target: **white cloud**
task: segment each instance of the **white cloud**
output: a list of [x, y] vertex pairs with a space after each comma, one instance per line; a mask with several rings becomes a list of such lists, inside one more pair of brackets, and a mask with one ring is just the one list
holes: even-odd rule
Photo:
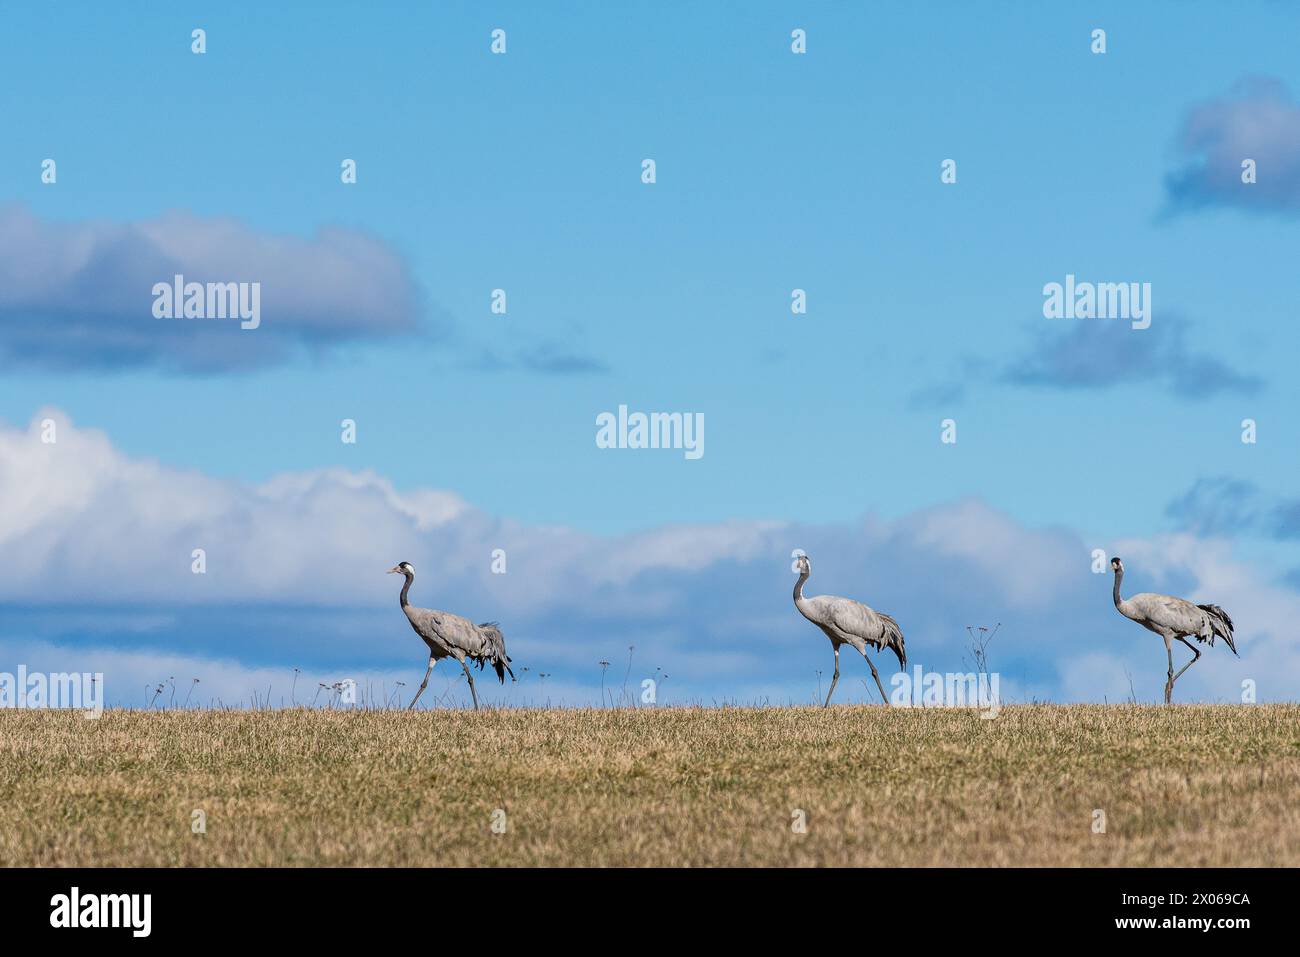
[[[63, 223], [40, 220], [20, 206], [0, 207], [0, 363], [48, 368], [120, 368], [126, 366], [155, 366], [178, 371], [215, 372], [254, 367], [282, 361], [301, 348], [320, 349], [338, 343], [415, 333], [424, 304], [403, 259], [381, 239], [351, 228], [325, 227], [309, 238], [260, 232], [236, 221], [177, 212], [127, 225], [98, 221]], [[154, 319], [152, 286], [171, 282], [177, 273], [188, 281], [261, 283], [262, 324], [254, 331], [240, 329], [238, 323]]]
[[[531, 526], [488, 515], [449, 491], [397, 489], [379, 474], [332, 469], [281, 475], [259, 485], [219, 479], [122, 453], [100, 432], [78, 428], [57, 410], [42, 410], [27, 428], [0, 427], [0, 601], [28, 611], [8, 618], [0, 639], [105, 647], [153, 657], [179, 655], [286, 673], [294, 667], [404, 670], [423, 662], [422, 647], [396, 609], [397, 579], [384, 574], [397, 560], [412, 560], [418, 569], [414, 603], [502, 621], [515, 662], [595, 700], [601, 658], [618, 674], [630, 645], [636, 645], [634, 676], [668, 671], [674, 691], [688, 699], [731, 698], [741, 688], [787, 689], [784, 698], [804, 699], [831, 662], [830, 645], [791, 606], [790, 550], [802, 546], [815, 559], [811, 592], [853, 596], [899, 618], [911, 657], [933, 670], [966, 671], [965, 625], [1003, 623], [990, 655], [1006, 686], [1061, 699], [1128, 698], [1128, 670], [1142, 700], [1158, 694], [1166, 663], [1159, 639], [1118, 616], [1110, 602], [1110, 578], [1088, 572], [1089, 550], [1067, 529], [1029, 529], [977, 499], [927, 509], [890, 523], [874, 519], [830, 527], [759, 521], [671, 527], [607, 538], [560, 526]], [[1294, 694], [1300, 658], [1292, 623], [1300, 619], [1300, 598], [1234, 557], [1230, 544], [1180, 535], [1122, 544], [1132, 590], [1162, 589], [1222, 605], [1237, 619], [1241, 661], [1217, 647], [1179, 682], [1179, 695], [1238, 700], [1242, 678], [1256, 678], [1262, 699]], [[507, 551], [508, 573], [498, 576], [489, 571], [493, 548]], [[208, 574], [191, 574], [191, 550], [206, 549]], [[56, 421], [57, 443], [42, 443], [41, 418]], [[864, 663], [848, 661], [844, 680], [867, 676]]]
[[[1255, 211], [1293, 213], [1300, 209], [1300, 106], [1277, 79], [1255, 77], [1239, 82], [1226, 96], [1202, 102], [1189, 111], [1181, 130], [1178, 145], [1184, 164], [1166, 176], [1167, 199], [1170, 210], [1189, 210], [1212, 205], [1233, 206]], [[1242, 185], [1242, 163], [1246, 158], [1256, 161], [1258, 172], [1256, 183]]]

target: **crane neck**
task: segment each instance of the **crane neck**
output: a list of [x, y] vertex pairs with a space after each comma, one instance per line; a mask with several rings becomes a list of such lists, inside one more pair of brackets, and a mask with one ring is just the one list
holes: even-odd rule
[[803, 601], [803, 587], [809, 577], [809, 573], [805, 572], [800, 574], [793, 591], [793, 600], [797, 606]]
[[1123, 574], [1122, 570], [1116, 568], [1115, 573], [1113, 591], [1113, 600], [1116, 607], [1122, 611], [1121, 585]]
[[413, 575], [407, 574], [405, 580], [400, 596], [400, 604], [403, 609], [408, 608], [408, 596], [409, 590], [413, 581]]

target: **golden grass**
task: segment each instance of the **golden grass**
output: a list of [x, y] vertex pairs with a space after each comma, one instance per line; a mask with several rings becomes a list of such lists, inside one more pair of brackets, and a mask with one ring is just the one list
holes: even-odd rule
[[[1176, 706], [1006, 706], [994, 721], [970, 711], [869, 707], [453, 712], [226, 711], [108, 712], [97, 722], [66, 712], [0, 712], [0, 864], [25, 865], [1296, 865], [1300, 854], [1300, 706]], [[206, 834], [191, 833], [192, 811], [206, 812]], [[791, 830], [796, 808], [806, 814], [806, 834]], [[491, 830], [495, 810], [505, 810], [506, 833]], [[1105, 833], [1093, 833], [1094, 809], [1105, 811]]]

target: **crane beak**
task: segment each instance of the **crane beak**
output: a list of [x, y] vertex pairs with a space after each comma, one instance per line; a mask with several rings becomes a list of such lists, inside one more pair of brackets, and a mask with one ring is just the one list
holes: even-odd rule
[[388, 570], [388, 574], [396, 573], [400, 573], [401, 571], [400, 567], [396, 566]]

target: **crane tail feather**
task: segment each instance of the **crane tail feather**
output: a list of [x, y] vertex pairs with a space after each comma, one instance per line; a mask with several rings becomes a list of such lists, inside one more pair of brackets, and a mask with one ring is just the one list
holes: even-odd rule
[[1212, 646], [1215, 636], [1222, 637], [1234, 655], [1238, 655], [1233, 635], [1234, 625], [1228, 614], [1219, 606], [1212, 604], [1196, 606], [1201, 610], [1207, 613], [1212, 629], [1209, 641]]
[[506, 652], [503, 634], [496, 622], [486, 622], [477, 626], [483, 638], [485, 647], [479, 659], [480, 670], [485, 663], [490, 663], [497, 675], [500, 683], [504, 684], [505, 673], [509, 672], [513, 681], [513, 672], [509, 667], [510, 658]]
[[897, 622], [889, 615], [879, 614], [884, 626], [882, 637], [882, 648], [886, 647], [894, 651], [899, 661], [900, 668], [906, 668], [906, 655], [904, 638]]

